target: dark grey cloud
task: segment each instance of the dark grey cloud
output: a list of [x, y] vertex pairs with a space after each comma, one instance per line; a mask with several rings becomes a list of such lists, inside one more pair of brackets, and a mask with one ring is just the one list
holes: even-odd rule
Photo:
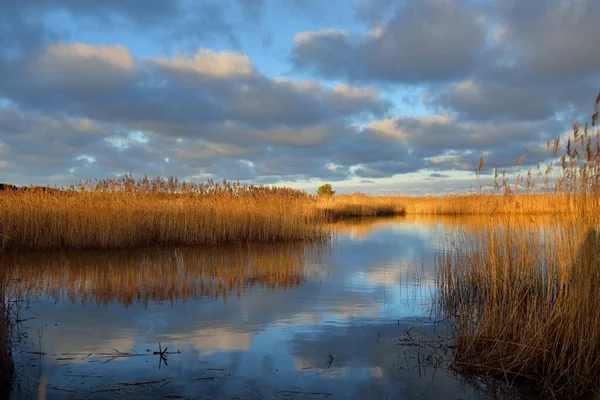
[[[288, 135], [290, 144], [300, 143], [320, 135], [318, 126], [351, 116], [366, 115], [382, 116], [390, 106], [390, 102], [382, 98], [377, 90], [338, 84], [331, 89], [313, 81], [298, 81], [268, 78], [258, 73], [244, 53], [201, 50], [193, 55], [181, 54], [170, 59], [160, 58], [143, 61], [136, 60], [124, 46], [92, 46], [75, 42], [69, 45], [57, 44], [48, 47], [39, 54], [7, 63], [3, 72], [8, 79], [0, 80], [0, 94], [22, 106], [54, 112], [64, 112], [96, 119], [123, 123], [134, 129], [161, 130], [177, 135], [213, 138], [220, 136], [248, 136], [247, 132], [253, 132], [255, 138], [271, 131], [274, 142], [281, 143], [280, 137]], [[290, 132], [293, 127], [304, 128], [304, 133]]]
[[[296, 68], [310, 71], [329, 77], [425, 84], [440, 80], [451, 80], [474, 75], [502, 82], [557, 84], [580, 82], [583, 77], [598, 77], [600, 57], [595, 49], [598, 35], [597, 21], [600, 16], [600, 3], [594, 0], [534, 0], [526, 2], [515, 0], [499, 0], [486, 3], [459, 0], [443, 1], [427, 0], [423, 1], [407, 0], [394, 9], [388, 0], [358, 0], [355, 4], [358, 15], [364, 19], [378, 21], [367, 35], [359, 35], [348, 31], [326, 30], [298, 33], [290, 56]], [[386, 18], [385, 12], [394, 12], [392, 18]]]
[[427, 176], [430, 178], [449, 178], [450, 176], [445, 174], [437, 173], [431, 173]]
[[582, 82], [569, 85], [558, 85], [541, 87], [507, 83], [503, 83], [480, 79], [481, 80], [466, 80], [452, 84], [436, 92], [427, 100], [429, 104], [456, 112], [461, 119], [467, 120], [490, 121], [533, 121], [551, 118], [564, 111], [571, 111], [572, 118], [578, 117], [583, 113], [587, 113], [600, 85], [600, 79], [597, 86]]
[[556, 132], [564, 125], [552, 119], [540, 121], [523, 121], [499, 123], [491, 121], [462, 121], [449, 116], [443, 116], [420, 117], [399, 117], [389, 120], [373, 122], [366, 127], [372, 134], [390, 142], [402, 141], [423, 156], [430, 156], [448, 150], [482, 150], [492, 148], [499, 148], [509, 143], [517, 145], [542, 140], [545, 132], [550, 138], [552, 133]]
[[599, 32], [598, 23], [600, 16], [600, 3], [595, 0], [579, 0], [575, 1], [561, 0], [535, 0], [524, 2], [516, 0], [495, 0], [491, 6], [490, 14], [498, 25], [494, 33], [495, 43], [502, 52], [500, 54], [510, 56], [505, 61], [504, 66], [513, 75], [527, 81], [531, 80], [542, 83], [558, 84], [566, 82], [579, 82], [583, 77], [600, 75], [600, 54], [596, 51]]
[[358, 176], [364, 178], [382, 178], [405, 173], [414, 172], [421, 168], [425, 167], [425, 161], [416, 157], [398, 157], [398, 159], [404, 159], [404, 161], [380, 161], [368, 164], [360, 164], [354, 172]]
[[341, 77], [354, 80], [388, 81], [410, 83], [418, 83], [424, 81], [441, 81], [465, 77], [481, 60], [485, 51], [486, 30], [482, 17], [467, 1], [410, 0], [397, 9], [392, 19], [371, 30], [367, 36], [360, 36], [344, 31], [323, 30], [318, 32], [302, 32], [296, 35], [291, 56], [295, 68], [313, 72], [328, 78], [336, 78]]
[[354, 117], [383, 116], [391, 104], [376, 90], [343, 84], [327, 87], [317, 82], [267, 78], [259, 73], [244, 53], [202, 50], [193, 55], [181, 54], [171, 58], [135, 59], [124, 46], [97, 46], [75, 43], [50, 45], [34, 56], [11, 60], [5, 70], [11, 79], [0, 81], [0, 95], [10, 99], [14, 105], [0, 109], [0, 142], [8, 155], [4, 167], [20, 165], [12, 172], [33, 177], [41, 174], [67, 180], [76, 176], [107, 176], [130, 171], [155, 175], [173, 175], [190, 178], [223, 177], [230, 179], [268, 181], [310, 179], [316, 177], [336, 180], [349, 178], [352, 165], [368, 163], [399, 155], [398, 148], [384, 143], [374, 137], [356, 136], [357, 131], [347, 125]]
[[[442, 143], [449, 148], [465, 148], [468, 141], [481, 148], [481, 135], [502, 137], [506, 140], [528, 139], [537, 134], [558, 135], [565, 126], [558, 123], [586, 117], [600, 84], [600, 54], [595, 50], [600, 31], [597, 22], [600, 17], [600, 3], [594, 0], [569, 1], [555, 0], [473, 2], [461, 1], [406, 1], [395, 8], [385, 0], [361, 0], [356, 3], [357, 15], [372, 24], [370, 33], [366, 34], [337, 30], [326, 30], [298, 33], [290, 56], [295, 68], [330, 78], [417, 85], [428, 89], [424, 104], [440, 112], [450, 112], [463, 122], [501, 122], [502, 130], [486, 126], [482, 135], [470, 134], [457, 126], [442, 126], [447, 130], [445, 135], [427, 135], [420, 127], [408, 123], [406, 129], [423, 132], [423, 141], [437, 142], [447, 136], [458, 141]], [[555, 118], [554, 127], [534, 127]], [[393, 13], [390, 19], [382, 10]]]
[[439, 91], [431, 93], [431, 104], [455, 111], [464, 119], [491, 120], [538, 120], [554, 117], [568, 120], [586, 118], [592, 101], [600, 87], [600, 55], [594, 50], [600, 31], [596, 22], [600, 17], [600, 3], [594, 0], [566, 1], [561, 0], [520, 2], [511, 0], [492, 2], [486, 12], [492, 24], [489, 29], [493, 48], [491, 61], [479, 66], [468, 79], [454, 83]]
[[552, 116], [559, 106], [556, 98], [549, 97], [527, 88], [505, 85], [486, 81], [480, 82], [464, 81], [449, 86], [438, 93], [433, 103], [443, 107], [453, 109], [465, 114], [465, 119], [485, 120], [490, 119], [514, 119], [523, 120], [548, 118]]
[[[392, 144], [403, 143], [410, 149], [410, 156], [415, 160], [425, 160], [427, 166], [441, 171], [448, 170], [460, 170], [475, 171], [479, 163], [479, 156], [484, 155], [488, 166], [492, 164], [499, 167], [512, 167], [521, 155], [528, 153], [527, 162], [531, 165], [548, 158], [550, 154], [545, 148], [545, 138], [552, 138], [566, 128], [565, 124], [553, 118], [534, 121], [510, 121], [506, 122], [486, 121], [466, 121], [458, 119], [448, 116], [416, 117], [402, 117], [369, 123], [365, 128], [371, 135]], [[418, 165], [414, 160], [413, 165]]]

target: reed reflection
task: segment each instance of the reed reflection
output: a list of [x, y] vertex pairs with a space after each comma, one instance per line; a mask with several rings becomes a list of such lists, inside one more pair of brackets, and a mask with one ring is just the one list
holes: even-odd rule
[[239, 298], [246, 289], [257, 285], [266, 290], [282, 290], [295, 288], [312, 276], [320, 274], [321, 260], [327, 249], [327, 244], [292, 243], [292, 244], [213, 247], [184, 247], [111, 252], [91, 251], [82, 252], [31, 254], [5, 254], [4, 264], [13, 280], [13, 285], [30, 296], [36, 297], [45, 295], [58, 299], [68, 298], [71, 302], [94, 303], [101, 305], [117, 302], [127, 307], [137, 301], [146, 306], [150, 302], [174, 301], [199, 298], [226, 299], [233, 295]]

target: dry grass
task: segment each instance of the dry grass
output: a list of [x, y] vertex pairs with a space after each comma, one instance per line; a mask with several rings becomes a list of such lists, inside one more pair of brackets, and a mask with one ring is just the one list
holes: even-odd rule
[[305, 241], [323, 238], [326, 233], [315, 223], [314, 198], [303, 193], [289, 189], [270, 188], [225, 184], [192, 185], [171, 180], [136, 181], [128, 176], [120, 180], [87, 182], [67, 191], [45, 192], [37, 190], [7, 191], [0, 193], [0, 232], [5, 232], [4, 245], [6, 249], [30, 250], [75, 249], [93, 248], [98, 249], [133, 248], [151, 245]]
[[260, 286], [266, 290], [289, 289], [299, 286], [310, 276], [318, 274], [321, 267], [320, 259], [326, 244], [293, 242], [280, 244], [276, 246], [256, 244], [249, 246], [186, 247], [115, 251], [99, 251], [43, 253], [7, 253], [5, 257], [6, 270], [19, 281], [20, 288], [30, 296], [49, 295], [56, 298], [67, 298], [72, 301], [90, 302], [102, 305], [117, 301], [127, 307], [138, 301], [145, 305], [152, 301], [172, 301], [206, 297], [225, 300], [230, 296], [240, 297], [249, 287]]
[[456, 321], [456, 341], [455, 366], [459, 371], [496, 378], [511, 384], [517, 383], [543, 398], [586, 398], [600, 396], [600, 284], [600, 134], [597, 127], [599, 95], [595, 106], [591, 130], [586, 126], [583, 131], [575, 123], [572, 136], [563, 148], [558, 141], [553, 144], [561, 165], [556, 190], [563, 195], [576, 213], [574, 218], [559, 218], [547, 228], [515, 223], [515, 219], [508, 219], [500, 226], [494, 224], [472, 236], [465, 236], [447, 250], [439, 260], [442, 310]]

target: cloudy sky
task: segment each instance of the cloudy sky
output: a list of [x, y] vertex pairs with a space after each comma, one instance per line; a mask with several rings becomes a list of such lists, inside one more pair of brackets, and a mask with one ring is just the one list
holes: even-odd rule
[[573, 119], [587, 118], [600, 85], [600, 2], [596, 0], [130, 0], [77, 1], [63, 0], [0, 0], [0, 181], [21, 184], [67, 184], [81, 178], [109, 177], [126, 172], [199, 180], [224, 178], [256, 183], [289, 185], [313, 191], [321, 183], [330, 182], [340, 191], [427, 193], [466, 189], [476, 182], [474, 175], [480, 156], [500, 167], [510, 166], [526, 151], [529, 164], [544, 159], [545, 139], [567, 132]]

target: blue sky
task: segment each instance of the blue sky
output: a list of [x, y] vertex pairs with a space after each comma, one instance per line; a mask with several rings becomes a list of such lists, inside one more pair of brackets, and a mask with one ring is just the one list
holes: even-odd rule
[[68, 184], [79, 179], [108, 177], [127, 172], [202, 180], [208, 178], [293, 186], [313, 191], [321, 183], [330, 182], [341, 192], [357, 190], [374, 193], [440, 193], [465, 190], [476, 183], [474, 171], [482, 154], [489, 164], [510, 168], [527, 149], [526, 164], [546, 160], [545, 139], [566, 133], [573, 119], [585, 122], [600, 85], [600, 54], [595, 50], [599, 33], [600, 3], [594, 0], [335, 0], [146, 0], [82, 2], [63, 0], [3, 0], [0, 18], [0, 181], [21, 184]]

